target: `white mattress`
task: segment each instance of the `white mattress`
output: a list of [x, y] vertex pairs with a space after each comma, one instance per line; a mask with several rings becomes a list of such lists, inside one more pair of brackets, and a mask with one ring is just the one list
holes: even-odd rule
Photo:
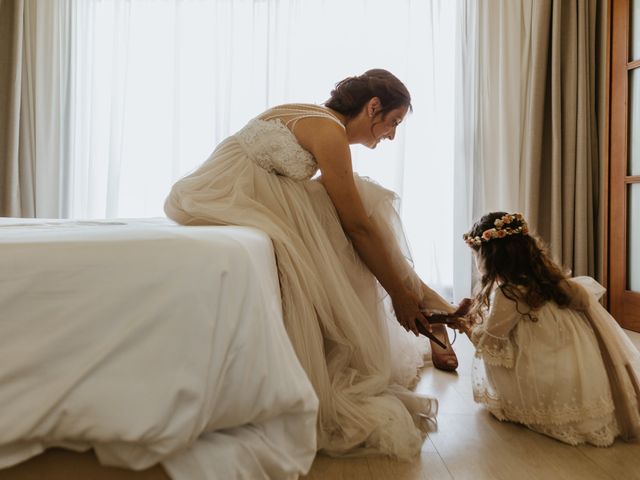
[[0, 220], [0, 434], [0, 468], [15, 464], [54, 445], [81, 449], [93, 447], [102, 463], [142, 470], [160, 461], [173, 479], [293, 478], [309, 469], [315, 453], [317, 398], [295, 355], [283, 327], [277, 273], [270, 239], [260, 231], [242, 227], [183, 227], [164, 219], [100, 221], [48, 221], [4, 218]]

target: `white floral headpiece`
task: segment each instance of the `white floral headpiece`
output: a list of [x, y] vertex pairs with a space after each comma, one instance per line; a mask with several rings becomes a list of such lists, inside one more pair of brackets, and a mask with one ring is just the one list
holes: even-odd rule
[[[481, 235], [473, 237], [468, 233], [463, 234], [463, 238], [468, 245], [472, 247], [480, 246], [483, 242], [487, 242], [497, 238], [503, 238], [510, 235], [521, 234], [525, 235], [528, 234], [528, 226], [521, 213], [515, 213], [513, 214], [506, 214], [494, 221], [495, 228], [484, 230]], [[521, 224], [514, 228], [510, 226], [515, 220]]]

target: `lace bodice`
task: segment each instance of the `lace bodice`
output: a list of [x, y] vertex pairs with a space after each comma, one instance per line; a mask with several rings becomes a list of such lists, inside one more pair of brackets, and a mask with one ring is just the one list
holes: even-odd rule
[[297, 180], [303, 180], [311, 178], [318, 171], [318, 164], [312, 154], [300, 145], [292, 131], [298, 121], [303, 118], [316, 117], [326, 118], [342, 125], [337, 118], [324, 108], [313, 105], [300, 105], [296, 104], [273, 108], [260, 117], [252, 119], [248, 124], [235, 134], [235, 138], [243, 145], [247, 153], [255, 163], [269, 172], [288, 177]]

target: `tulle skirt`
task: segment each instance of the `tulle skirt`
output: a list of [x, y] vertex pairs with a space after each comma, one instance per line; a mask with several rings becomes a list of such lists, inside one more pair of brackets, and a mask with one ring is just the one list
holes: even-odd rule
[[[285, 326], [298, 358], [311, 381], [320, 400], [318, 424], [318, 449], [333, 455], [353, 455], [379, 452], [407, 460], [419, 452], [429, 420], [436, 415], [437, 401], [410, 391], [429, 349], [427, 340], [405, 332], [395, 319], [383, 289], [360, 259], [342, 228], [334, 207], [319, 179], [298, 181], [266, 171], [249, 158], [237, 139], [230, 137], [222, 143], [199, 169], [175, 184], [165, 204], [166, 214], [178, 223], [189, 225], [239, 225], [255, 227], [267, 233], [273, 241], [280, 281]], [[421, 282], [413, 272], [400, 221], [395, 209], [396, 195], [371, 181], [356, 176], [356, 182], [369, 216], [378, 227], [408, 285], [420, 293], [430, 308], [450, 310], [451, 306]]]

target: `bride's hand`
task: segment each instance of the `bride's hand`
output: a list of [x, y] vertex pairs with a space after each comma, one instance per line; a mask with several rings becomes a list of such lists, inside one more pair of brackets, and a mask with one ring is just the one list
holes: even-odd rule
[[408, 331], [412, 331], [418, 337], [419, 332], [415, 322], [420, 322], [428, 332], [432, 331], [427, 316], [424, 312], [424, 307], [421, 303], [420, 299], [412, 291], [406, 291], [399, 294], [392, 296], [392, 302], [395, 314], [399, 323]]

